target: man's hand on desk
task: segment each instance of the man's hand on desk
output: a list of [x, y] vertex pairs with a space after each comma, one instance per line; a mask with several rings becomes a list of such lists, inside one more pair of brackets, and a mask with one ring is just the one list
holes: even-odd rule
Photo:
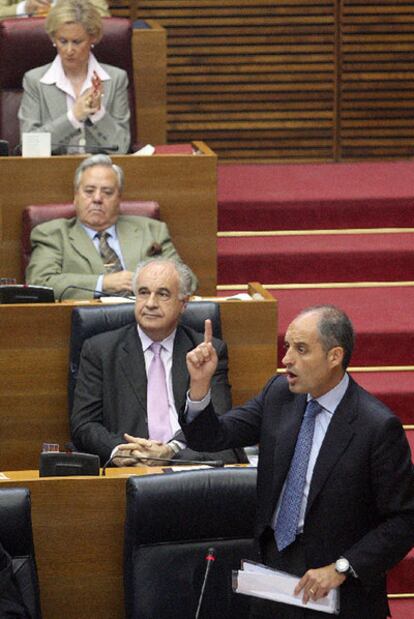
[[117, 293], [128, 292], [132, 293], [132, 281], [133, 273], [125, 270], [112, 273], [108, 273], [104, 275], [103, 280], [102, 288], [104, 292], [109, 293]]
[[217, 354], [212, 343], [212, 323], [208, 318], [205, 322], [204, 341], [194, 349], [188, 353], [186, 358], [187, 366], [190, 376], [190, 389], [189, 396], [191, 400], [196, 401], [202, 400], [210, 389], [211, 380], [217, 368], [218, 362]]
[[[127, 442], [118, 446], [118, 454], [127, 456], [130, 455], [135, 459], [128, 460], [124, 458], [114, 458], [113, 463], [117, 466], [124, 466], [137, 465], [135, 458], [151, 458], [151, 456], [158, 458], [164, 458], [169, 461], [174, 455], [174, 451], [170, 446], [154, 440], [135, 437], [127, 434], [123, 434]], [[142, 464], [149, 466], [160, 466], [162, 463], [158, 461], [153, 461], [149, 460], [143, 460]]]

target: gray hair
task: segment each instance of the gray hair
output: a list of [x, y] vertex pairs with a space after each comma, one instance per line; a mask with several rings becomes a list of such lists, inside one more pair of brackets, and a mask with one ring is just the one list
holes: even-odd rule
[[309, 307], [301, 311], [299, 316], [314, 312], [318, 312], [320, 316], [317, 324], [320, 340], [323, 348], [327, 352], [332, 348], [336, 346], [342, 347], [344, 351], [342, 366], [345, 371], [348, 366], [352, 355], [355, 342], [355, 332], [351, 321], [344, 311], [333, 305], [325, 304], [327, 305], [317, 305]]
[[122, 193], [124, 186], [124, 173], [121, 167], [113, 163], [110, 157], [104, 154], [95, 154], [83, 160], [76, 170], [74, 178], [74, 188], [76, 193], [78, 191], [83, 173], [88, 169], [97, 166], [104, 166], [112, 169], [116, 175], [118, 182], [119, 191]]
[[156, 263], [171, 264], [175, 269], [179, 279], [179, 298], [182, 299], [192, 294], [194, 290], [192, 272], [190, 268], [182, 262], [174, 259], [161, 257], [159, 258], [149, 258], [138, 263], [133, 278], [133, 290], [136, 295], [136, 288], [139, 275], [144, 268], [150, 264]]

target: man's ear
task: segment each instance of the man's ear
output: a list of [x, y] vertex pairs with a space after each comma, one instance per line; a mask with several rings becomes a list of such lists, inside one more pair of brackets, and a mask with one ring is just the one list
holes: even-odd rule
[[183, 301], [183, 305], [181, 309], [181, 313], [183, 313], [185, 310], [189, 301], [190, 297], [189, 295], [188, 295], [184, 297]]
[[329, 350], [328, 354], [328, 358], [330, 362], [332, 367], [337, 367], [341, 365], [343, 360], [344, 355], [344, 351], [342, 347], [340, 346], [336, 346]]

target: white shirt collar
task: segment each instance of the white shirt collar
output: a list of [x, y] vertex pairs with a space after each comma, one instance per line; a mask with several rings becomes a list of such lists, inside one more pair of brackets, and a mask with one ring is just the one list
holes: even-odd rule
[[[84, 229], [88, 235], [91, 240], [94, 240], [96, 236], [97, 232], [97, 230], [93, 229], [85, 224], [79, 221], [80, 224]], [[113, 225], [106, 229], [105, 232], [107, 232], [112, 238], [117, 239], [116, 226], [114, 223]]]
[[[141, 328], [139, 324], [138, 326], [137, 324], [138, 334], [141, 340], [142, 346], [144, 353], [152, 345], [153, 341], [148, 336]], [[172, 355], [176, 330], [175, 328], [172, 333], [159, 343], [167, 350], [170, 355]]]
[[[71, 82], [64, 73], [62, 62], [60, 56], [57, 55], [49, 68], [40, 80], [40, 82], [49, 85], [54, 84], [61, 90], [75, 99], [75, 96]], [[90, 52], [88, 64], [88, 72], [85, 80], [82, 86], [81, 94], [86, 90], [92, 86], [92, 77], [94, 70], [102, 81], [111, 79], [107, 72], [102, 67], [98, 62], [93, 54]]]
[[[316, 398], [317, 401], [328, 413], [333, 414], [345, 394], [349, 384], [349, 375], [345, 372], [344, 376], [338, 384], [332, 389], [318, 398]], [[308, 393], [308, 401], [312, 398]]]

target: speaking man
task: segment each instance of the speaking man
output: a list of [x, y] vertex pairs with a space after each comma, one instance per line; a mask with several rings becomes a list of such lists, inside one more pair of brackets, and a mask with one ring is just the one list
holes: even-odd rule
[[[90, 453], [98, 454], [103, 464], [117, 451], [118, 456], [132, 456], [131, 460], [116, 458], [114, 463], [121, 466], [136, 464], [136, 458], [212, 459], [212, 455], [195, 453], [188, 449], [179, 425], [177, 412], [185, 403], [189, 380], [185, 355], [203, 340], [203, 335], [178, 323], [188, 301], [192, 286], [191, 271], [182, 263], [160, 258], [141, 263], [137, 268], [134, 288], [136, 296], [135, 311], [136, 322], [116, 330], [97, 335], [84, 342], [70, 423], [73, 440], [77, 448]], [[215, 349], [218, 361], [212, 376], [212, 399], [218, 413], [225, 413], [231, 406], [231, 397], [227, 374], [227, 347], [221, 340], [213, 339], [211, 344]], [[228, 450], [217, 456], [227, 462], [245, 461], [243, 451]]]
[[[414, 543], [414, 475], [408, 442], [400, 422], [387, 407], [357, 385], [346, 371], [353, 350], [354, 334], [351, 322], [343, 311], [330, 305], [310, 307], [301, 312], [286, 329], [284, 362], [287, 376], [273, 377], [257, 397], [219, 418], [214, 413], [214, 404], [210, 398], [210, 381], [215, 372], [217, 357], [210, 336], [210, 327], [206, 327], [205, 341], [188, 354], [187, 363], [191, 379], [188, 405], [182, 419], [182, 426], [189, 445], [195, 449], [222, 449], [260, 443], [258, 470], [258, 513], [256, 533], [263, 563], [299, 576], [300, 580], [295, 592], [305, 602], [322, 599], [331, 589], [340, 587], [340, 619], [385, 619], [389, 614], [386, 591], [386, 572], [406, 555]], [[325, 613], [258, 599], [252, 601], [251, 617], [282, 619], [323, 619]]]
[[[85, 159], [76, 170], [74, 182], [76, 217], [71, 219], [55, 219], [36, 226], [31, 232], [32, 254], [26, 273], [27, 283], [53, 287], [56, 297], [88, 299], [97, 294], [93, 291], [129, 296], [132, 292], [132, 275], [138, 262], [150, 256], [180, 259], [173, 244], [166, 223], [145, 217], [120, 215], [119, 210], [124, 181], [123, 171], [107, 155], [99, 154]], [[197, 285], [196, 277], [192, 275], [193, 288]], [[75, 287], [88, 289], [80, 290]]]

